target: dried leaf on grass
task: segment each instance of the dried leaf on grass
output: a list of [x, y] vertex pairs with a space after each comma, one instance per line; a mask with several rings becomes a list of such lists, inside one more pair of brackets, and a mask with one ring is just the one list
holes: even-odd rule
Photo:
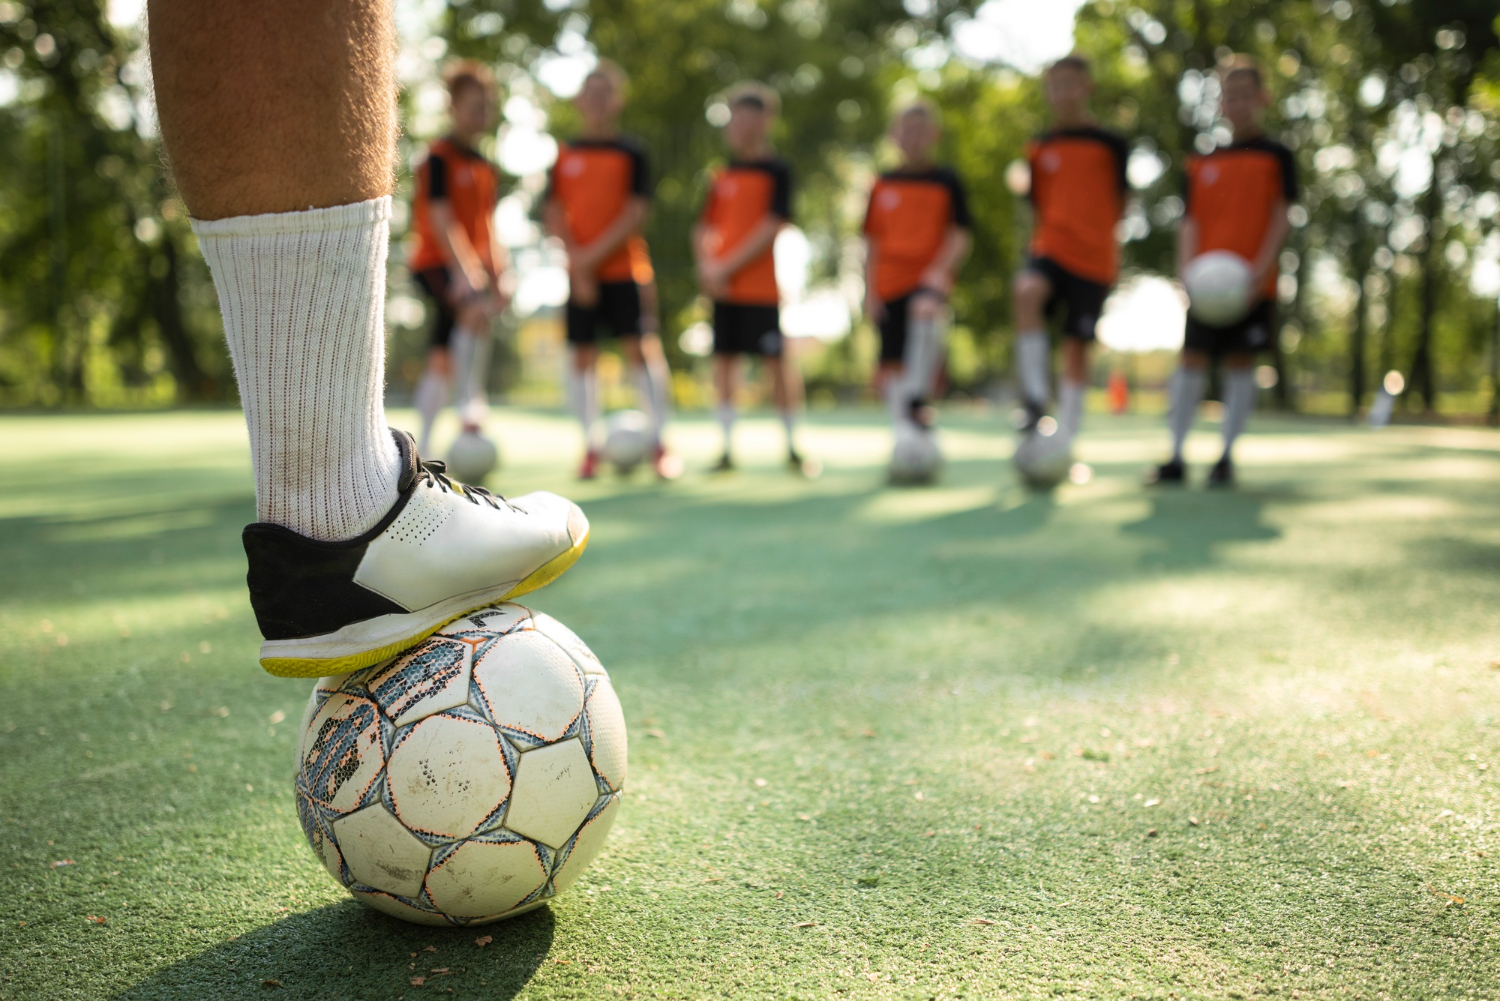
[[269, 989], [278, 989], [284, 986], [280, 980], [267, 978], [261, 981], [261, 987]]
[[1438, 890], [1429, 884], [1427, 888], [1430, 893], [1439, 898], [1445, 900], [1445, 906], [1462, 906], [1467, 901], [1463, 897], [1454, 895]]
[[807, 928], [816, 926], [816, 922], [810, 921], [805, 921], [794, 924], [793, 927], [798, 928]]
[[971, 925], [990, 926], [997, 924], [998, 922], [994, 920], [985, 918], [974, 918], [969, 922]]
[[426, 976], [413, 976], [409, 982], [411, 986], [423, 986], [426, 980]]
[[49, 863], [49, 868], [53, 868], [53, 869], [61, 867], [75, 865], [75, 861], [71, 859], [62, 859]]
[[102, 925], [107, 922], [107, 918], [103, 916], [93, 915], [86, 916], [86, 920], [93, 924]]
[[475, 943], [476, 946], [482, 948], [492, 943], [493, 939], [493, 935], [486, 935], [476, 938]]

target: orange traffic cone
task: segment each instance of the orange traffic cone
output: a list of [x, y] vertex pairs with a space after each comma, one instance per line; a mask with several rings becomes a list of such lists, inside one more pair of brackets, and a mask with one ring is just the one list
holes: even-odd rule
[[1110, 410], [1114, 415], [1120, 415], [1128, 412], [1130, 405], [1130, 394], [1128, 381], [1124, 373], [1119, 370], [1114, 370], [1109, 377], [1107, 385], [1107, 397]]

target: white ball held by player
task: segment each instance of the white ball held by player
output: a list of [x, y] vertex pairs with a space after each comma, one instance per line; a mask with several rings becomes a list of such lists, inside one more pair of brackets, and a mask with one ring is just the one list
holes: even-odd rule
[[1194, 318], [1207, 325], [1218, 327], [1228, 326], [1242, 319], [1248, 314], [1251, 304], [1253, 274], [1249, 261], [1229, 251], [1212, 251], [1195, 257], [1184, 270], [1182, 280], [1189, 298], [1189, 312]]

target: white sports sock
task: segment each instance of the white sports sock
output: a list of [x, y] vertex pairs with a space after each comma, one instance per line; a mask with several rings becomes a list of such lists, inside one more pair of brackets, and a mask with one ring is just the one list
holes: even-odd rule
[[1016, 340], [1016, 360], [1018, 379], [1023, 400], [1044, 410], [1050, 402], [1050, 343], [1044, 331], [1025, 331], [1018, 333]]
[[660, 446], [663, 431], [669, 411], [670, 372], [663, 358], [647, 355], [644, 364], [631, 366], [631, 374], [640, 398], [640, 404], [650, 420], [655, 441]]
[[1206, 390], [1207, 378], [1207, 369], [1195, 369], [1179, 366], [1171, 378], [1170, 393], [1169, 426], [1172, 438], [1172, 456], [1175, 461], [1182, 461], [1185, 441], [1191, 429], [1200, 403]]
[[1081, 421], [1086, 387], [1084, 383], [1065, 378], [1059, 383], [1059, 422], [1062, 433], [1069, 438], [1075, 437], [1081, 427]]
[[1253, 369], [1226, 369], [1223, 373], [1224, 403], [1225, 410], [1221, 428], [1224, 455], [1229, 456], [1236, 439], [1243, 432], [1256, 400], [1256, 388]]
[[717, 408], [717, 418], [722, 430], [723, 440], [723, 450], [725, 454], [729, 454], [732, 438], [732, 433], [736, 418], [736, 411], [733, 404], [721, 402]]
[[383, 404], [385, 349], [384, 309], [391, 201], [388, 197], [324, 209], [191, 222], [214, 280], [248, 427], [255, 478], [258, 518], [322, 541], [354, 538], [371, 528], [387, 513], [399, 495], [400, 456], [386, 422]]
[[885, 381], [884, 396], [893, 425], [898, 425], [909, 416], [909, 402], [906, 389], [906, 373], [904, 369], [889, 371]]
[[450, 380], [430, 367], [423, 372], [414, 391], [413, 402], [420, 418], [420, 427], [417, 445], [419, 454], [426, 455], [430, 452], [431, 433], [437, 416], [448, 403], [450, 392]]
[[587, 449], [596, 449], [596, 437], [599, 414], [599, 401], [596, 369], [592, 366], [582, 372], [570, 361], [567, 367], [567, 383], [570, 408], [582, 426]]
[[779, 413], [784, 429], [786, 445], [788, 452], [795, 452], [795, 446], [794, 439], [797, 415], [795, 411], [790, 409], [781, 409]]
[[915, 320], [910, 323], [903, 361], [904, 387], [907, 411], [904, 416], [909, 416], [911, 404], [916, 401], [925, 400], [933, 390], [942, 356], [946, 324], [936, 320]]

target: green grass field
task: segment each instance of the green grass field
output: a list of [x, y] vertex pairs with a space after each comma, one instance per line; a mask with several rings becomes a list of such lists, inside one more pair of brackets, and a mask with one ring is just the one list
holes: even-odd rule
[[[583, 502], [595, 526], [589, 554], [561, 581], [530, 600], [578, 630], [610, 668], [632, 729], [626, 805], [605, 850], [577, 887], [547, 909], [481, 931], [410, 928], [347, 900], [306, 849], [291, 800], [294, 729], [309, 686], [260, 672], [238, 532], [254, 516], [247, 452], [238, 413], [0, 418], [0, 896], [0, 997], [21, 999], [754, 998], [1495, 998], [1500, 995], [1500, 433], [1405, 426], [1384, 431], [1258, 418], [1242, 447], [1239, 492], [1144, 492], [1135, 477], [1164, 445], [1159, 419], [1093, 419], [1082, 452], [1096, 478], [1043, 497], [1017, 487], [997, 418], [950, 417], [948, 475], [938, 488], [893, 492], [880, 479], [886, 436], [874, 411], [815, 417], [805, 444], [830, 467], [819, 482], [794, 482], [775, 465], [779, 440], [770, 420], [745, 423], [744, 471], [729, 478], [571, 484], [575, 432], [558, 417], [502, 411], [503, 490], [566, 489]], [[695, 470], [707, 464], [717, 439], [708, 421], [684, 421], [677, 436]], [[1193, 443], [1199, 475], [1216, 450], [1210, 426]]]

